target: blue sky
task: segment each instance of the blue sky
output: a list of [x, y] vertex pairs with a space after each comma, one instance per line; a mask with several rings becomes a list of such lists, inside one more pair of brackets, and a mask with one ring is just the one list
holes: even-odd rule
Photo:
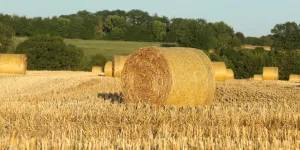
[[106, 9], [111, 10], [119, 9], [123, 10], [140, 9], [149, 12], [151, 15], [155, 13], [166, 16], [170, 18], [176, 17], [189, 18], [203, 18], [210, 22], [223, 21], [230, 25], [237, 31], [241, 31], [247, 36], [259, 36], [269, 34], [271, 29], [278, 23], [284, 23], [288, 21], [294, 21], [300, 24], [300, 0], [222, 0], [146, 0], [78, 0], [0, 0], [0, 13], [10, 14], [14, 14], [31, 17], [40, 16], [45, 17], [58, 16], [62, 14], [68, 14], [75, 13], [80, 10], [86, 10], [92, 12]]

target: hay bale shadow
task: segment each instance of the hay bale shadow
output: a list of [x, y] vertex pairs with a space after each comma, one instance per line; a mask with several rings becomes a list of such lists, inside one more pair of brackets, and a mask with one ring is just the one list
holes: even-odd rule
[[173, 43], [163, 43], [159, 45], [162, 47], [178, 47], [178, 45]]
[[122, 103], [124, 102], [123, 95], [122, 93], [98, 93], [98, 98], [103, 98], [105, 100], [109, 100], [107, 101]]

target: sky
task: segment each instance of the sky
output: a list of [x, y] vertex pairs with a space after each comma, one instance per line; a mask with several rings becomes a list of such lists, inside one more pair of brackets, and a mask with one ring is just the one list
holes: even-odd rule
[[149, 12], [150, 16], [156, 13], [161, 16], [163, 15], [172, 18], [176, 17], [189, 18], [201, 18], [211, 22], [223, 21], [232, 27], [233, 27], [236, 32], [243, 32], [247, 36], [254, 36], [258, 37], [263, 35], [267, 35], [271, 33], [271, 29], [277, 24], [289, 21], [293, 21], [299, 24], [300, 22], [300, 0], [0, 0], [0, 13], [13, 15], [11, 14], [30, 17], [48, 17], [71, 14], [81, 10], [86, 10], [90, 12], [96, 12], [102, 10], [114, 10], [118, 9], [128, 11], [132, 9], [138, 9]]

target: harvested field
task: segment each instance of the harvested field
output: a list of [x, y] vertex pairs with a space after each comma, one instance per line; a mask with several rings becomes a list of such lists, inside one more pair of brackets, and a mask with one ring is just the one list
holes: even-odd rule
[[300, 149], [300, 83], [295, 83], [284, 81], [269, 81], [235, 80], [217, 83], [215, 100], [212, 106], [179, 109], [166, 107], [155, 109], [148, 105], [138, 104], [126, 104], [98, 98], [97, 95], [112, 95], [109, 93], [121, 93], [120, 79], [116, 78], [96, 76], [89, 72], [68, 72], [28, 71], [26, 76], [22, 75], [0, 75], [0, 149], [14, 148], [61, 149], [116, 149], [120, 148], [127, 149], [155, 148], [160, 149], [280, 149]]

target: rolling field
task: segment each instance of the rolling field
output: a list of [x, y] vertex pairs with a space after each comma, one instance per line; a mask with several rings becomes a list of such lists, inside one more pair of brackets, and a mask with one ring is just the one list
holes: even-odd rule
[[[65, 39], [65, 43], [68, 44], [72, 44], [78, 47], [83, 49], [85, 55], [89, 56], [94, 55], [98, 53], [102, 54], [107, 57], [109, 58], [114, 55], [128, 55], [133, 52], [142, 47], [149, 46], [160, 46], [161, 44], [162, 43], [146, 42], [133, 42], [117, 41], [113, 41], [95, 40], [91, 40], [71, 39]], [[16, 44], [18, 44], [24, 41], [28, 38], [22, 37], [17, 37], [16, 40]]]
[[284, 81], [267, 81], [237, 80], [218, 83], [214, 102], [212, 106], [176, 109], [171, 107], [167, 107], [156, 109], [148, 105], [138, 104], [127, 104], [116, 102], [97, 96], [121, 92], [120, 79], [105, 77], [101, 77], [89, 72], [71, 72], [29, 71], [26, 76], [12, 75], [0, 75], [0, 149], [14, 148], [23, 149], [120, 149], [280, 149], [300, 149], [300, 83], [292, 83]]

